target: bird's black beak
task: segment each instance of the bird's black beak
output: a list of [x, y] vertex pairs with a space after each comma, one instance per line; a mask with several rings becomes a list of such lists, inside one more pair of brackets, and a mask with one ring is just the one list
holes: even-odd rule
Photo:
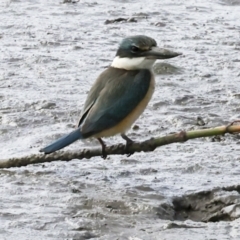
[[182, 55], [182, 53], [179, 53], [162, 48], [156, 47], [152, 47], [151, 50], [146, 51], [142, 54], [147, 57], [145, 58], [152, 59], [167, 59], [176, 57], [180, 55]]

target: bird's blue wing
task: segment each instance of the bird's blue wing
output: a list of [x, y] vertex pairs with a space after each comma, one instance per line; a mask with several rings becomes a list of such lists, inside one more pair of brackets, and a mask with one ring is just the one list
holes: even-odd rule
[[81, 125], [81, 131], [84, 137], [89, 137], [100, 132], [111, 128], [115, 126], [119, 123], [131, 113], [145, 97], [149, 89], [151, 78], [151, 72], [146, 69], [139, 70], [129, 71], [122, 69], [118, 69], [110, 67], [105, 74], [105, 76], [101, 76], [103, 80], [105, 79], [105, 83], [102, 87], [100, 92], [95, 92], [95, 99], [92, 98], [90, 102], [94, 102], [91, 107], [85, 115], [80, 121]]

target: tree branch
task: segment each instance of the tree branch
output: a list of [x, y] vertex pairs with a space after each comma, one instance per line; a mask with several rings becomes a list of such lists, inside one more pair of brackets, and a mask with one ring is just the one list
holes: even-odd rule
[[[152, 138], [148, 140], [141, 142], [135, 142], [127, 149], [132, 153], [144, 151], [145, 152], [154, 151], [158, 147], [174, 143], [180, 142], [184, 142], [191, 139], [223, 135], [227, 133], [240, 133], [240, 125], [235, 125], [235, 123], [239, 123], [240, 121], [236, 121], [231, 124], [227, 126], [222, 126], [214, 128], [195, 130], [186, 132], [184, 131], [162, 137]], [[99, 147], [99, 149], [84, 149], [81, 151], [60, 151], [48, 155], [38, 154], [33, 154], [25, 157], [17, 158], [13, 158], [2, 160], [0, 160], [0, 169], [3, 168], [19, 167], [24, 166], [31, 164], [43, 163], [55, 161], [70, 161], [73, 159], [78, 159], [89, 158], [102, 155], [102, 151]], [[125, 154], [125, 145], [121, 144], [117, 144], [105, 148], [107, 155]]]

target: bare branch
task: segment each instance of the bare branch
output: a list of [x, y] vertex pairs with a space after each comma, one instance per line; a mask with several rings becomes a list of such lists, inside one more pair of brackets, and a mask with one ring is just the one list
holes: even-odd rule
[[[184, 142], [191, 139], [223, 135], [227, 133], [240, 133], [240, 125], [234, 125], [240, 121], [236, 121], [231, 124], [227, 126], [222, 126], [214, 128], [206, 129], [195, 130], [186, 132], [182, 131], [182, 132], [169, 135], [162, 137], [152, 138], [148, 140], [141, 142], [135, 142], [130, 146], [128, 150], [133, 153], [142, 151], [145, 152], [154, 151], [158, 147], [174, 143], [180, 142]], [[78, 159], [89, 158], [102, 155], [102, 151], [99, 147], [99, 149], [84, 149], [81, 151], [60, 151], [47, 155], [39, 154], [35, 154], [20, 158], [12, 158], [4, 160], [0, 160], [0, 168], [5, 168], [18, 167], [25, 166], [31, 164], [43, 163], [55, 161], [70, 161], [73, 159]], [[125, 145], [122, 144], [112, 145], [113, 146], [106, 147], [106, 151], [107, 155], [125, 154]]]

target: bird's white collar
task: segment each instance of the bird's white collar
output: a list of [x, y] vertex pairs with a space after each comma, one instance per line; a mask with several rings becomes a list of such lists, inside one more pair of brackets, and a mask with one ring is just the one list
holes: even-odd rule
[[130, 58], [126, 58], [128, 57], [121, 58], [118, 56], [116, 56], [113, 61], [111, 65], [112, 67], [117, 68], [129, 70], [144, 69], [151, 69], [153, 65], [156, 60], [157, 59], [148, 59], [144, 57]]

